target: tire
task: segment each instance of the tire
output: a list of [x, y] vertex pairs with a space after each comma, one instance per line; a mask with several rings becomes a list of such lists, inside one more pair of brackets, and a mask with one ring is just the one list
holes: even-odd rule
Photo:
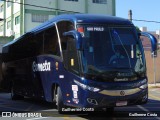
[[65, 113], [61, 110], [64, 108], [65, 108], [65, 106], [63, 102], [63, 99], [61, 90], [59, 86], [58, 85], [56, 97], [56, 101], [57, 109], [60, 114]]
[[11, 99], [14, 100], [20, 100], [24, 98], [24, 96], [19, 95], [15, 93], [13, 86], [11, 88]]

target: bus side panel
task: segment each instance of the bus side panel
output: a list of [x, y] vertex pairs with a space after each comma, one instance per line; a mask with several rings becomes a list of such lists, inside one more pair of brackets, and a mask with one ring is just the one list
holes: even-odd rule
[[[58, 84], [58, 75], [56, 69], [55, 64], [57, 60], [54, 59], [53, 56], [48, 56], [44, 55], [42, 56], [43, 55], [39, 56], [31, 60], [30, 61], [30, 66], [32, 78], [32, 82], [34, 83], [34, 90], [36, 94], [40, 94], [38, 93], [41, 92], [41, 97], [45, 97], [44, 98], [45, 100], [49, 102], [52, 102], [52, 86], [54, 83]], [[43, 93], [43, 96], [42, 95]]]
[[28, 61], [28, 68], [29, 66], [28, 70], [28, 74], [30, 81], [30, 86], [32, 86], [32, 96], [30, 97], [41, 98], [43, 99], [44, 96], [42, 84], [39, 72], [35, 72], [33, 75], [33, 71], [32, 67], [33, 61], [36, 61], [36, 58], [29, 58]]
[[56, 73], [58, 76], [58, 82], [62, 92], [63, 101], [65, 105], [70, 106], [79, 107], [84, 106], [85, 102], [87, 101], [85, 100], [84, 99], [87, 94], [87, 92], [83, 92], [85, 91], [77, 85], [74, 81], [79, 81], [83, 83], [84, 82], [79, 76], [72, 73], [64, 68], [64, 66], [62, 62], [59, 62], [58, 65], [58, 69]]
[[[43, 89], [44, 95], [45, 100], [49, 102], [53, 102], [52, 98], [53, 90], [52, 86], [53, 84], [57, 84], [61, 88], [63, 99], [64, 104], [74, 106], [81, 106], [84, 100], [83, 101], [83, 96], [85, 96], [86, 95], [81, 92], [84, 91], [80, 89], [74, 82], [74, 80], [80, 80], [79, 76], [73, 74], [65, 69], [63, 63], [54, 58], [53, 56], [49, 55], [42, 55], [44, 56], [40, 56], [31, 60], [30, 63], [32, 73], [33, 80], [32, 78], [33, 83], [37, 83], [38, 78], [41, 81], [42, 87], [38, 87], [41, 89], [36, 89], [37, 93]], [[78, 91], [74, 90], [74, 87], [76, 87], [75, 89], [79, 90]], [[35, 85], [34, 87], [35, 89], [37, 84], [33, 84]], [[69, 96], [67, 95], [68, 93], [69, 95]], [[76, 102], [77, 101], [79, 102]]]

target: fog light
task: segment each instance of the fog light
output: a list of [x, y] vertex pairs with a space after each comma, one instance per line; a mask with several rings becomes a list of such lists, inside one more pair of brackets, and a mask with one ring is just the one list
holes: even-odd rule
[[95, 99], [87, 98], [88, 103], [96, 105], [98, 105], [98, 103]]
[[94, 92], [99, 92], [100, 90], [100, 89], [95, 87], [89, 86], [79, 82], [79, 81], [74, 80], [75, 83], [82, 88], [82, 89], [87, 90]]

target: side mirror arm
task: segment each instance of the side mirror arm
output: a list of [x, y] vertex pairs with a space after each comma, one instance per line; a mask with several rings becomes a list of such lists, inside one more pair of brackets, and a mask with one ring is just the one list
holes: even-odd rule
[[145, 36], [145, 37], [149, 38], [149, 39], [151, 43], [151, 51], [152, 53], [156, 53], [157, 51], [157, 40], [151, 33], [145, 32], [141, 32], [140, 34], [141, 36]]

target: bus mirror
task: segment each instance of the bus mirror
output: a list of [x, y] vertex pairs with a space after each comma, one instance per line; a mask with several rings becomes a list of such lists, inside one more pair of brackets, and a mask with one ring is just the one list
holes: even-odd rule
[[67, 33], [69, 32], [64, 32], [63, 35], [64, 36], [71, 38], [74, 38], [74, 36], [69, 34]]
[[140, 35], [146, 37], [150, 40], [151, 44], [151, 51], [154, 57], [158, 56], [157, 55], [157, 47], [158, 49], [157, 44], [157, 40], [151, 33], [145, 32], [141, 32]]
[[82, 47], [81, 48], [82, 44], [82, 37], [80, 33], [74, 30], [71, 31], [62, 33], [64, 34], [63, 35], [63, 36], [67, 36], [75, 39], [76, 41], [76, 47], [77, 49], [81, 49]]

